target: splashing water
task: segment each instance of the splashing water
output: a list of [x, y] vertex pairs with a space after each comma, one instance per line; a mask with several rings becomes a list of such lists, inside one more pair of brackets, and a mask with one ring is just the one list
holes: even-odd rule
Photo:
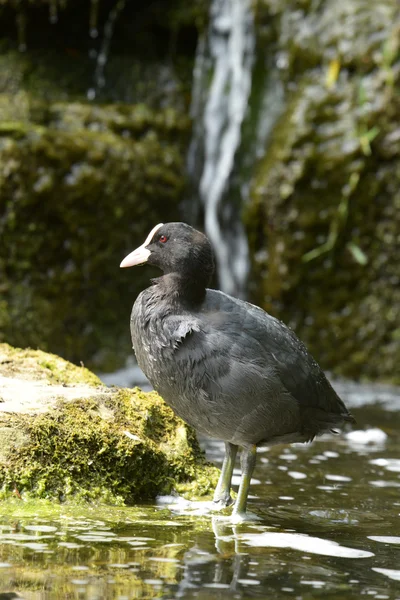
[[194, 134], [188, 157], [188, 169], [193, 178], [199, 180], [198, 193], [205, 212], [205, 230], [213, 245], [216, 257], [221, 289], [229, 293], [243, 295], [246, 283], [248, 268], [248, 246], [243, 226], [238, 216], [238, 208], [232, 203], [222, 203], [233, 171], [235, 155], [240, 143], [242, 124], [246, 113], [251, 87], [251, 74], [254, 57], [254, 26], [250, 0], [213, 0], [208, 35], [199, 43], [194, 73], [192, 114], [195, 124]]

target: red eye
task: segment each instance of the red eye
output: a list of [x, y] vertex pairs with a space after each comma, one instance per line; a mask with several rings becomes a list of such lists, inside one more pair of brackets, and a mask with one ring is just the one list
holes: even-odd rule
[[161, 235], [159, 239], [159, 240], [161, 243], [165, 243], [166, 242], [168, 238], [164, 235]]

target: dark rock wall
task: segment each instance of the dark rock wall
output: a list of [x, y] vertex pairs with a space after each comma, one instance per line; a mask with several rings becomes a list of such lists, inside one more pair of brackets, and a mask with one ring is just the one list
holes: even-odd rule
[[[192, 62], [197, 40], [197, 27], [201, 15], [195, 2], [190, 11], [179, 3], [127, 3], [116, 20], [108, 49], [104, 47], [105, 30], [116, 2], [100, 2], [96, 24], [99, 34], [94, 38], [89, 35], [92, 3], [71, 3], [4, 3], [0, 8], [0, 204], [0, 340], [50, 350], [76, 362], [82, 361], [106, 369], [113, 369], [130, 353], [129, 320], [131, 306], [138, 292], [147, 284], [149, 273], [120, 271], [119, 264], [124, 255], [139, 245], [155, 222], [178, 219], [178, 207], [185, 185], [184, 158], [190, 133], [189, 107]], [[57, 9], [57, 22], [50, 22], [55, 5]], [[98, 63], [101, 53], [105, 55], [104, 64]]]
[[[119, 272], [119, 260], [140, 242], [154, 223], [180, 218], [179, 207], [185, 192], [185, 157], [191, 128], [189, 111], [193, 64], [198, 32], [207, 21], [208, 1], [102, 2], [2, 2], [0, 10], [0, 340], [47, 349], [72, 360], [112, 369], [131, 351], [128, 328], [130, 305], [149, 277], [146, 271]], [[238, 157], [243, 173], [234, 174], [250, 185], [249, 201], [242, 207], [252, 255], [249, 298], [292, 325], [324, 367], [342, 375], [400, 381], [397, 366], [400, 359], [400, 73], [399, 51], [400, 21], [398, 0], [256, 0], [255, 7], [257, 54], [249, 115]], [[260, 160], [253, 143], [262, 118], [270, 119], [269, 106], [261, 101], [266, 80], [272, 87], [278, 77], [284, 96]], [[121, 7], [108, 48], [103, 42], [110, 16], [117, 5]], [[99, 66], [102, 52], [106, 60]]]
[[346, 376], [380, 378], [399, 382], [400, 338], [400, 79], [399, 71], [400, 11], [398, 1], [371, 2], [367, 0], [307, 2], [260, 0], [258, 14], [259, 52], [274, 53], [285, 89], [285, 107], [254, 176], [250, 201], [244, 212], [252, 253], [251, 297], [258, 303], [292, 325], [324, 367]]

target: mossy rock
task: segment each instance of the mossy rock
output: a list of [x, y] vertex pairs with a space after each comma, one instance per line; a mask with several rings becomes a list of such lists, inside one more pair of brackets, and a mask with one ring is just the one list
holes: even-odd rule
[[316, 11], [308, 1], [279, 3], [269, 0], [261, 0], [259, 18], [274, 28], [265, 41], [264, 52], [276, 52], [287, 66], [284, 77], [291, 78], [285, 89], [285, 104], [254, 178], [250, 201], [244, 212], [252, 253], [251, 295], [255, 301], [290, 324], [305, 342], [324, 367], [344, 376], [400, 382], [397, 365], [400, 359], [400, 273], [398, 233], [400, 229], [400, 163], [398, 122], [400, 117], [399, 8], [395, 0], [379, 4], [356, 0], [347, 3], [321, 2]]
[[138, 389], [107, 388], [88, 370], [71, 364], [56, 356], [39, 351], [15, 349], [6, 344], [0, 344], [0, 378], [2, 389], [2, 402], [0, 406], [0, 485], [3, 498], [16, 494], [26, 498], [45, 498], [63, 501], [100, 501], [116, 504], [131, 504], [176, 489], [197, 497], [211, 492], [217, 480], [218, 470], [206, 462], [197, 442], [194, 431], [178, 418], [155, 392], [145, 393]]
[[2, 122], [0, 128], [0, 283], [2, 295], [0, 305], [0, 340], [20, 346], [31, 346], [53, 351], [77, 363], [82, 361], [111, 369], [120, 364], [129, 352], [129, 316], [132, 303], [138, 292], [147, 284], [148, 276], [141, 271], [124, 273], [118, 267], [125, 254], [141, 243], [153, 225], [164, 218], [176, 220], [184, 183], [182, 145], [187, 134], [187, 124], [171, 109], [157, 112], [143, 107], [93, 107], [81, 104], [64, 105], [56, 104], [49, 107], [47, 124], [22, 121]]
[[[193, 13], [180, 1], [169, 3], [128, 3], [115, 22], [110, 52], [104, 51], [104, 28], [112, 6], [100, 6], [97, 20], [98, 36], [90, 37], [94, 3], [28, 1], [18, 4], [7, 2], [0, 3], [0, 165], [0, 340], [20, 346], [31, 346], [53, 351], [77, 363], [82, 362], [103, 371], [111, 371], [123, 364], [131, 349], [129, 334], [129, 315], [133, 300], [149, 279], [142, 271], [126, 273], [119, 270], [119, 264], [124, 255], [138, 245], [157, 221], [178, 220], [185, 183], [184, 157], [190, 135], [191, 123], [188, 115], [193, 57], [203, 1], [193, 3]], [[102, 77], [98, 72], [97, 58], [101, 52], [107, 52], [102, 58]], [[190, 24], [191, 13], [197, 24]]]

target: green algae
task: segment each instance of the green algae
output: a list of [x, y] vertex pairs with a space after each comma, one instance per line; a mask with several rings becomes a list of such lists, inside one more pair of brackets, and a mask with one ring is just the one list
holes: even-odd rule
[[288, 66], [281, 75], [285, 90], [285, 106], [254, 176], [249, 203], [244, 210], [252, 257], [251, 294], [253, 300], [291, 325], [305, 342], [324, 367], [346, 377], [376, 379], [399, 382], [397, 364], [400, 357], [396, 326], [400, 319], [398, 253], [400, 165], [398, 156], [399, 72], [398, 32], [400, 13], [397, 2], [388, 0], [379, 6], [361, 0], [339, 5], [328, 2], [319, 2], [318, 11], [310, 1], [278, 3], [271, 0], [260, 0], [257, 17], [269, 33], [259, 39], [260, 51], [277, 53]]
[[[140, 500], [152, 498], [161, 493], [169, 493], [174, 489], [197, 497], [211, 492], [216, 483], [218, 471], [205, 461], [194, 433], [164, 402], [155, 392], [145, 393], [139, 389], [105, 388], [89, 370], [71, 364], [55, 356], [38, 351], [13, 349], [6, 345], [0, 345], [0, 367], [2, 376], [34, 383], [39, 382], [57, 390], [56, 398], [50, 406], [45, 404], [34, 411], [0, 412], [0, 475], [1, 497], [6, 499], [15, 494], [25, 499], [50, 499], [62, 502], [100, 502], [119, 505], [131, 505]], [[65, 386], [84, 384], [93, 387], [93, 395], [88, 397], [63, 398], [59, 383]]]

